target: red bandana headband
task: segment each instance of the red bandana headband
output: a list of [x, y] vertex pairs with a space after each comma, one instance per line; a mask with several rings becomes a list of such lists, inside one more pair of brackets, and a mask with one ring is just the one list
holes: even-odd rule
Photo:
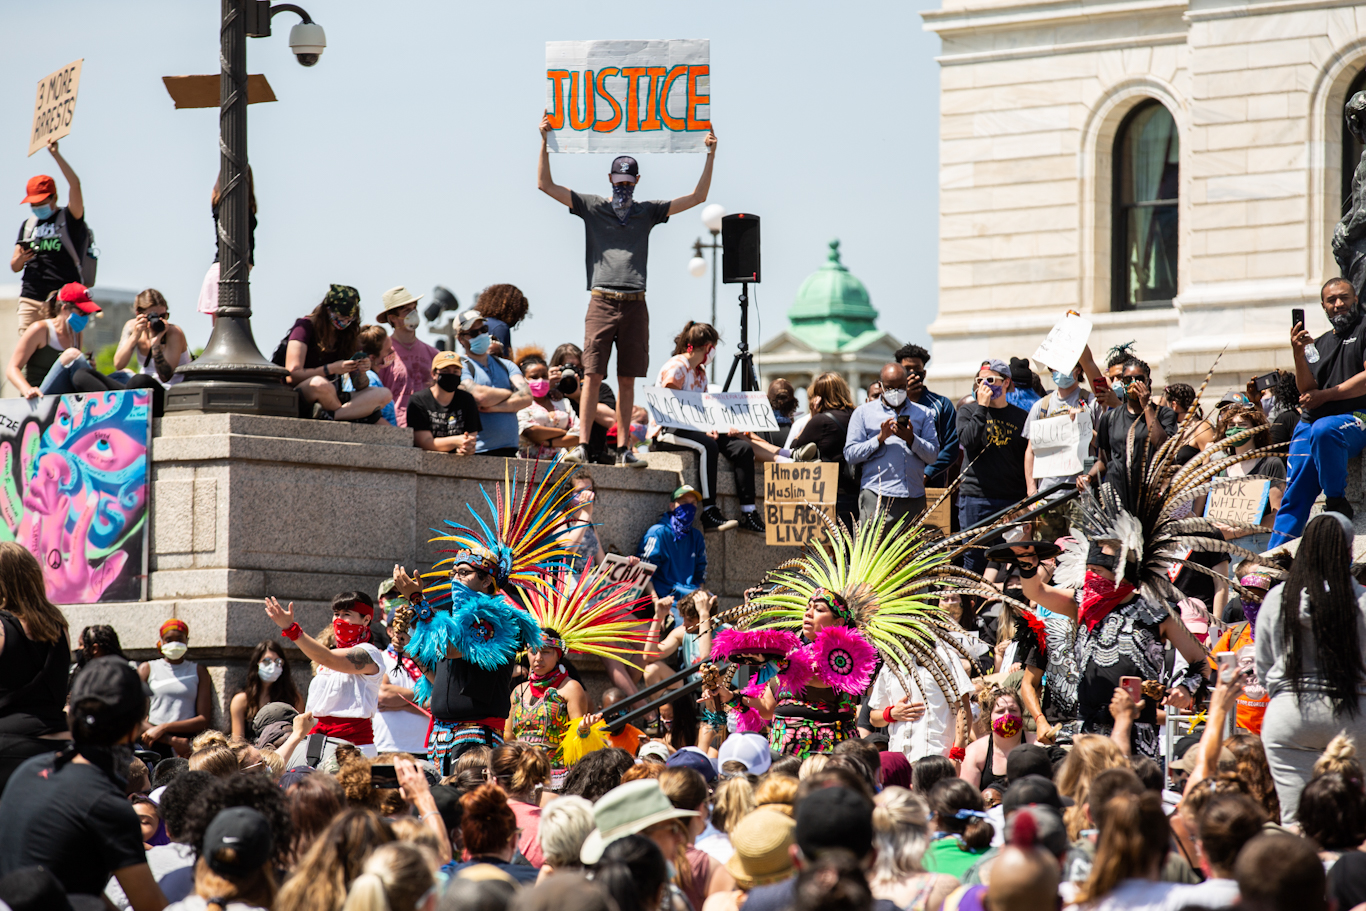
[[188, 637], [188, 626], [184, 621], [177, 619], [169, 619], [163, 623], [159, 629], [159, 637], [164, 640], [166, 632], [174, 630], [178, 630]]

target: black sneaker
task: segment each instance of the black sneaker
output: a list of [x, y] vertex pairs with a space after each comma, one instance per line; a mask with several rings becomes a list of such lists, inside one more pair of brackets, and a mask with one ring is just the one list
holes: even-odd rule
[[701, 523], [705, 532], [724, 532], [735, 528], [740, 524], [734, 520], [727, 520], [716, 505], [712, 505], [704, 509], [701, 516]]
[[331, 421], [335, 420], [334, 412], [326, 410], [320, 403], [315, 402], [312, 409], [312, 417], [316, 420], [324, 420]]
[[1327, 497], [1325, 503], [1325, 511], [1337, 512], [1347, 517], [1349, 520], [1354, 518], [1354, 511], [1349, 501], [1344, 497]]
[[629, 448], [623, 448], [616, 451], [615, 465], [620, 466], [642, 469], [647, 468], [647, 462], [637, 457], [633, 451]]
[[759, 515], [757, 509], [746, 512], [743, 512], [740, 520], [738, 524], [740, 531], [761, 534], [766, 534], [766, 528], [765, 524]]

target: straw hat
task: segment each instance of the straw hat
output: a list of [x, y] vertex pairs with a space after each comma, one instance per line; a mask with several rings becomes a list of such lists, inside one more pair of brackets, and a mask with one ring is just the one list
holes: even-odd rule
[[791, 877], [795, 871], [789, 848], [794, 842], [795, 823], [792, 819], [767, 807], [761, 807], [746, 815], [733, 830], [730, 839], [735, 852], [725, 866], [741, 887], [747, 889], [780, 881]]
[[390, 311], [419, 301], [424, 295], [413, 296], [404, 286], [397, 286], [384, 292], [381, 299], [381, 306], [376, 318], [380, 320]]
[[624, 784], [610, 791], [598, 800], [594, 808], [595, 829], [586, 838], [581, 849], [580, 859], [584, 865], [591, 866], [599, 861], [607, 845], [625, 836], [639, 833], [658, 823], [672, 819], [698, 816], [697, 811], [676, 809], [654, 779], [642, 779]]

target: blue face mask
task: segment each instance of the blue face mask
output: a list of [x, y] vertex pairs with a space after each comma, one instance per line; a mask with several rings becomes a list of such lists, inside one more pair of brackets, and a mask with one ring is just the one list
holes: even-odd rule
[[82, 331], [87, 325], [89, 321], [89, 315], [78, 313], [72, 313], [67, 320], [68, 325], [71, 330], [78, 333]]
[[1052, 370], [1051, 374], [1052, 380], [1058, 389], [1069, 388], [1077, 384], [1075, 378], [1072, 374]]
[[35, 205], [31, 207], [32, 213], [41, 221], [49, 218], [54, 214], [55, 210], [53, 207], [45, 205]]
[[692, 503], [684, 503], [674, 508], [669, 514], [669, 523], [675, 539], [681, 538], [691, 529], [696, 513], [696, 505]]
[[473, 354], [478, 355], [482, 355], [486, 354], [490, 347], [492, 341], [491, 336], [487, 331], [479, 335], [474, 337], [469, 340], [469, 351]]

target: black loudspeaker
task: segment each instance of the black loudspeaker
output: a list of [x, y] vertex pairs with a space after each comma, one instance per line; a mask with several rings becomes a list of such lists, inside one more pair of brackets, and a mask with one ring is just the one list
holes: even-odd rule
[[723, 216], [721, 233], [723, 250], [722, 269], [722, 283], [760, 283], [760, 218], [755, 215], [739, 213]]

